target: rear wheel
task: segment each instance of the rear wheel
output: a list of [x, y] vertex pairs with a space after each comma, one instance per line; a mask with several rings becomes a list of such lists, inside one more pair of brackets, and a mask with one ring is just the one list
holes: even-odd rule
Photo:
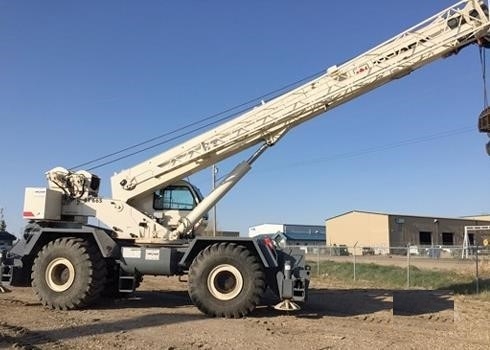
[[189, 271], [189, 294], [194, 304], [205, 314], [215, 317], [241, 317], [246, 315], [254, 309], [259, 302], [265, 289], [265, 276], [261, 265], [246, 247], [230, 243], [221, 243], [209, 246], [198, 254], [191, 265]]
[[43, 305], [50, 308], [63, 310], [74, 309], [90, 304], [99, 297], [105, 283], [106, 265], [97, 247], [82, 239], [71, 237], [64, 237], [50, 242], [41, 249], [34, 261], [31, 275], [33, 289]]

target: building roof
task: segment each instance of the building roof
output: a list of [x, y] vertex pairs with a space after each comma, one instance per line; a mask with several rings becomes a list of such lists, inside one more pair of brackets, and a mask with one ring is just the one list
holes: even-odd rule
[[309, 241], [325, 241], [327, 236], [323, 233], [304, 233], [286, 232], [284, 234], [288, 240]]
[[304, 233], [292, 233], [290, 232], [286, 233], [280, 232], [276, 232], [274, 233], [263, 233], [256, 236], [254, 237], [263, 237], [267, 236], [273, 238], [279, 236], [285, 238], [286, 240], [293, 241], [321, 241], [325, 242], [326, 240], [326, 235], [323, 233], [314, 233], [310, 234]]
[[326, 219], [325, 221], [326, 221], [339, 217], [353, 213], [360, 213], [377, 215], [394, 216], [407, 217], [426, 218], [437, 219], [460, 220], [464, 220], [468, 221], [473, 220], [483, 221], [487, 221], [489, 220], [482, 219], [478, 219], [475, 217], [446, 217], [436, 216], [418, 215], [408, 214], [386, 213], [370, 211], [357, 210], [353, 210], [351, 211], [345, 212], [331, 217]]
[[323, 227], [323, 225], [311, 224], [300, 224], [282, 223], [261, 223], [263, 224], [254, 225], [249, 227], [249, 229], [251, 228], [255, 228], [263, 226], [275, 226], [290, 227], [294, 226], [303, 227], [312, 227], [310, 228], [317, 227]]
[[[289, 240], [300, 241], [326, 241], [325, 227], [324, 225], [294, 224], [261, 224], [249, 228], [249, 235], [252, 230], [255, 237], [260, 227], [260, 234], [271, 236], [277, 234], [281, 234], [285, 238]], [[281, 226], [281, 229], [276, 231], [275, 226]]]
[[0, 241], [13, 241], [17, 239], [16, 236], [13, 235], [5, 231], [0, 231]]

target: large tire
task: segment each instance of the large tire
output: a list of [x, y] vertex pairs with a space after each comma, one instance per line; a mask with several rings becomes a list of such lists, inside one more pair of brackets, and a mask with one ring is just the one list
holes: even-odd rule
[[261, 265], [248, 249], [243, 246], [232, 243], [216, 243], [206, 248], [197, 255], [190, 267], [188, 288], [190, 297], [194, 304], [204, 313], [213, 317], [239, 318], [245, 316], [255, 308], [260, 301], [265, 289], [265, 275]]
[[52, 309], [69, 310], [79, 308], [91, 304], [99, 297], [104, 287], [106, 276], [106, 265], [97, 247], [83, 239], [71, 237], [64, 237], [50, 242], [41, 249], [34, 261], [31, 275], [34, 291], [44, 306]]

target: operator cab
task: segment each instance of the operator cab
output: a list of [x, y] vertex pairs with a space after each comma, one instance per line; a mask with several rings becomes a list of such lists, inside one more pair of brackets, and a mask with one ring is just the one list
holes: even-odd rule
[[[144, 212], [157, 219], [158, 224], [174, 229], [178, 226], [182, 217], [186, 217], [202, 200], [203, 196], [198, 188], [187, 181], [180, 180], [175, 183], [160, 189], [147, 196], [138, 200], [136, 205]], [[198, 223], [194, 229], [194, 235], [202, 235], [207, 227], [208, 215], [206, 214]]]
[[164, 188], [160, 189], [153, 193], [153, 209], [158, 211], [167, 210], [192, 210], [202, 199], [202, 195], [197, 188], [189, 183], [183, 182], [177, 184], [168, 186]]

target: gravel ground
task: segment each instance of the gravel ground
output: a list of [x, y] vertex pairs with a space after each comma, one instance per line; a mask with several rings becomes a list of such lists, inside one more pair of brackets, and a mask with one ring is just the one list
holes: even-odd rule
[[191, 303], [186, 293], [186, 284], [175, 278], [146, 277], [139, 291], [129, 299], [104, 300], [96, 307], [84, 310], [63, 312], [43, 309], [30, 288], [13, 288], [10, 293], [0, 294], [0, 349], [186, 349], [354, 349], [490, 349], [490, 303], [473, 297], [453, 296], [451, 292], [439, 291], [396, 291], [376, 289], [344, 289], [342, 285], [329, 283], [324, 280], [313, 280], [308, 304], [300, 311], [288, 314], [277, 311], [267, 304], [273, 301], [268, 299], [248, 317], [236, 320], [209, 318], [200, 313]]

